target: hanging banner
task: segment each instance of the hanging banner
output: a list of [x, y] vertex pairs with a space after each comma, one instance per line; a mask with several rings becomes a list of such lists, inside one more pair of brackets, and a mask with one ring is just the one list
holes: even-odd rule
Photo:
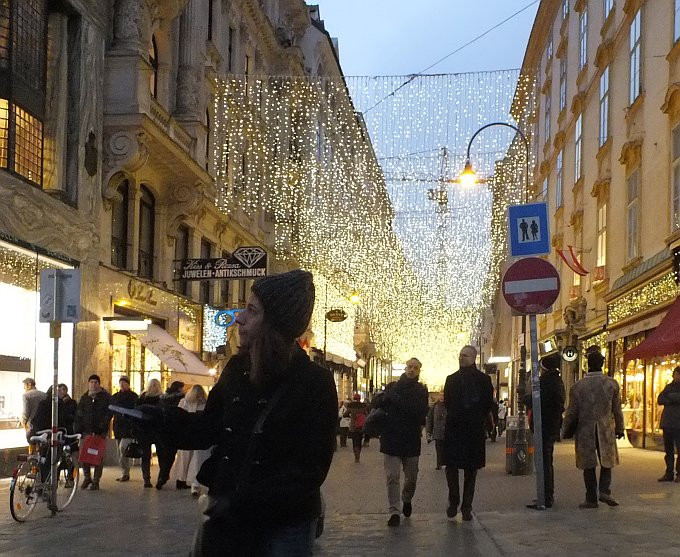
[[183, 259], [180, 273], [179, 280], [189, 280], [244, 279], [262, 277], [267, 275], [267, 253], [263, 248], [255, 247], [241, 247], [236, 250], [229, 257], [205, 259]]

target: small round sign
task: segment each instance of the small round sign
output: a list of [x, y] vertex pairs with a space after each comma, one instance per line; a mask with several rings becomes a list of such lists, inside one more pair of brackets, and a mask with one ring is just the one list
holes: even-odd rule
[[339, 308], [333, 308], [326, 313], [326, 319], [332, 322], [341, 322], [347, 319], [347, 313], [343, 309]]
[[576, 360], [578, 356], [578, 354], [577, 349], [573, 346], [568, 346], [563, 349], [562, 355], [563, 359], [567, 362], [572, 362]]

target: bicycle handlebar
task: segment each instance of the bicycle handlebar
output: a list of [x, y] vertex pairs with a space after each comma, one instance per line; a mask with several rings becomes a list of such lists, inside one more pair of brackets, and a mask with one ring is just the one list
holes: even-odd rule
[[[52, 432], [51, 429], [38, 431], [36, 435], [32, 436], [28, 439], [30, 443], [35, 443], [46, 444]], [[65, 444], [64, 440], [70, 439], [71, 440], [80, 440], [82, 436], [80, 433], [72, 434], [65, 434], [65, 428], [59, 428], [57, 432], [57, 441], [63, 444]]]

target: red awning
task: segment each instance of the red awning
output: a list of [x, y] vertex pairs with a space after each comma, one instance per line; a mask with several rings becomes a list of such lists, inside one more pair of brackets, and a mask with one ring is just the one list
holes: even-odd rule
[[667, 313], [659, 325], [651, 332], [647, 338], [634, 348], [626, 352], [624, 358], [626, 362], [635, 359], [647, 359], [658, 358], [678, 353], [680, 353], [680, 297], [678, 297], [670, 307]]

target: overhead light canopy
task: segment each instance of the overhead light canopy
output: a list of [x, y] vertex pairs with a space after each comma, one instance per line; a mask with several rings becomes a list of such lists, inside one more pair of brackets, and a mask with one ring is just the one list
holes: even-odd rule
[[141, 318], [137, 319], [126, 317], [121, 317], [114, 316], [110, 317], [103, 317], [104, 324], [107, 329], [113, 331], [140, 331], [147, 330], [152, 321], [149, 319], [143, 319]]
[[494, 356], [490, 358], [489, 357], [488, 363], [490, 364], [507, 363], [511, 362], [511, 358], [506, 356]]

